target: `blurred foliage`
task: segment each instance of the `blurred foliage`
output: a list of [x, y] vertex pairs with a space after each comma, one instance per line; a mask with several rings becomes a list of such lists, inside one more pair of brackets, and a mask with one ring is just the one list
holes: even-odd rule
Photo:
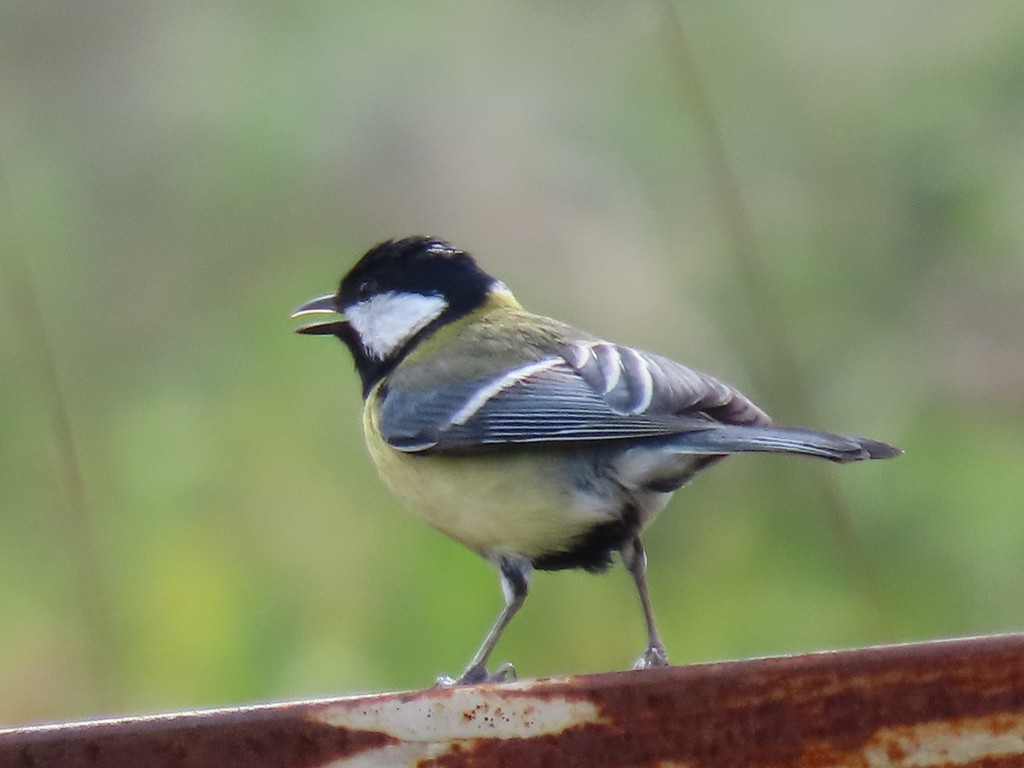
[[[0, 724], [424, 685], [464, 664], [501, 603], [488, 565], [411, 518], [382, 490], [360, 442], [358, 387], [347, 356], [329, 341], [295, 337], [287, 313], [305, 298], [328, 291], [364, 249], [385, 237], [430, 232], [471, 250], [531, 308], [716, 373], [755, 397], [782, 422], [805, 419], [894, 441], [907, 450], [899, 461], [840, 468], [778, 457], [733, 458], [681, 491], [648, 536], [652, 596], [673, 661], [684, 662], [1017, 629], [1024, 623], [1024, 483], [1024, 7], [1019, 3], [679, 3], [687, 50], [659, 2], [222, 3], [8, 0], [0, 5], [0, 354], [5, 362], [0, 427]], [[497, 652], [528, 676], [624, 668], [642, 649], [642, 626], [629, 579], [620, 568], [605, 576], [543, 574]], [[762, 272], [756, 286], [745, 284], [706, 129], [713, 115]], [[684, 77], [700, 84], [712, 112], [695, 102]], [[776, 355], [779, 340], [790, 346], [798, 375]], [[61, 403], [74, 441], [60, 443]], [[81, 500], [68, 472], [81, 471]]]

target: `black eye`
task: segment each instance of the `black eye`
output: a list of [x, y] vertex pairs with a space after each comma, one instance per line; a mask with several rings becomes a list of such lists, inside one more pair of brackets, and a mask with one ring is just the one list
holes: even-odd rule
[[358, 285], [356, 293], [358, 300], [362, 301], [371, 297], [376, 291], [376, 282], [372, 280], [364, 280]]

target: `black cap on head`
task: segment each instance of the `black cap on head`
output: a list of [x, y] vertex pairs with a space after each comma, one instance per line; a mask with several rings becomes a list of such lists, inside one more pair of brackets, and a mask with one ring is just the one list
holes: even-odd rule
[[495, 280], [480, 268], [469, 254], [454, 247], [446, 241], [424, 236], [414, 236], [396, 240], [385, 241], [370, 249], [342, 279], [337, 294], [338, 307], [343, 309], [378, 294], [389, 292], [444, 296], [448, 306], [447, 315], [458, 316], [474, 309], [482, 304]]
[[[440, 326], [459, 318], [483, 305], [498, 282], [480, 268], [468, 253], [455, 248], [445, 241], [424, 235], [382, 242], [370, 249], [343, 278], [335, 295], [317, 297], [299, 308], [293, 316], [322, 313], [343, 315], [342, 319], [313, 323], [298, 329], [300, 333], [336, 336], [349, 348], [362, 381], [364, 398], [376, 383], [396, 366], [405, 353]], [[440, 313], [398, 346], [374, 354], [347, 315], [357, 311], [356, 305], [386, 294], [409, 294], [440, 298]]]

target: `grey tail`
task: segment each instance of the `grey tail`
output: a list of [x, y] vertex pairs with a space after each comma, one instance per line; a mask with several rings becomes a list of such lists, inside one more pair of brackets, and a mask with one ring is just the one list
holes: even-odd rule
[[679, 435], [672, 443], [687, 453], [714, 454], [726, 454], [744, 452], [778, 452], [813, 456], [836, 462], [891, 458], [902, 453], [900, 449], [883, 442], [853, 435], [840, 435], [803, 428], [760, 426], [722, 425], [703, 430], [690, 431]]

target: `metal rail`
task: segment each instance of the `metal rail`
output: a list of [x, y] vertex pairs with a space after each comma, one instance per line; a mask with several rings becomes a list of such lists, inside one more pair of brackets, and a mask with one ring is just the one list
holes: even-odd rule
[[313, 768], [317, 766], [436, 766], [440, 767], [537, 766], [687, 766], [692, 767], [831, 766], [880, 768], [884, 766], [1024, 766], [1024, 634], [1020, 634], [783, 657], [450, 689], [439, 689], [0, 730], [0, 767], [123, 767]]

